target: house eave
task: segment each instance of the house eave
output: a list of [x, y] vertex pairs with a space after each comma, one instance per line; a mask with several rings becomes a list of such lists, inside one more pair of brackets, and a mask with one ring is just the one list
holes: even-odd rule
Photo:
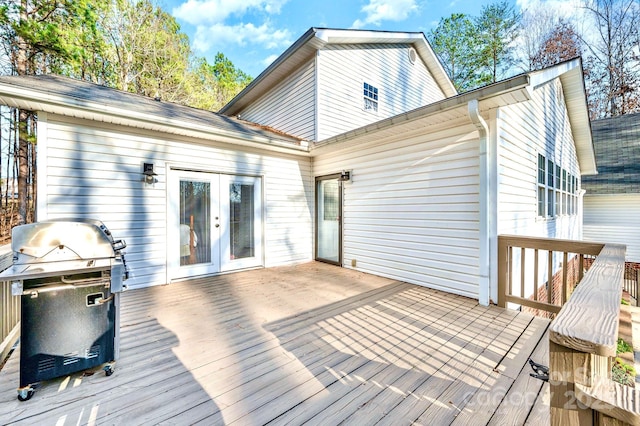
[[83, 119], [181, 136], [252, 147], [266, 150], [305, 156], [310, 155], [307, 141], [300, 141], [297, 145], [288, 140], [237, 133], [214, 126], [140, 112], [133, 109], [124, 109], [116, 106], [103, 103], [89, 101], [42, 91], [35, 89], [28, 89], [5, 83], [0, 83], [0, 104], [37, 112], [44, 112], [74, 118]]
[[430, 104], [368, 125], [324, 140], [314, 144], [311, 148], [312, 155], [319, 155], [335, 149], [339, 149], [338, 144], [349, 140], [349, 145], [359, 140], [366, 141], [373, 134], [392, 130], [398, 134], [397, 126], [407, 126], [411, 127], [413, 122], [417, 128], [422, 122], [445, 112], [449, 112], [458, 109], [460, 118], [467, 119], [467, 106], [469, 101], [478, 99], [481, 110], [486, 111], [510, 104], [530, 100], [530, 94], [527, 88], [530, 84], [529, 75], [525, 74], [506, 80]]

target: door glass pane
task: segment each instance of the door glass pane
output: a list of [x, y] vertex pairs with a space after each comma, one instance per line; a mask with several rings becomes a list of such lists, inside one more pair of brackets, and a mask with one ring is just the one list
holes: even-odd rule
[[180, 180], [180, 266], [191, 265], [211, 262], [211, 214], [210, 210], [211, 202], [211, 186], [210, 182], [206, 182], [190, 180]]
[[318, 211], [317, 221], [318, 231], [317, 254], [318, 258], [335, 262], [339, 262], [339, 252], [340, 214], [339, 183], [337, 179], [332, 179], [328, 180], [322, 180], [317, 182], [318, 203], [317, 207]]
[[237, 259], [255, 257], [255, 249], [254, 186], [253, 184], [239, 183], [231, 183], [229, 186], [230, 208], [229, 214], [230, 226], [230, 260]]

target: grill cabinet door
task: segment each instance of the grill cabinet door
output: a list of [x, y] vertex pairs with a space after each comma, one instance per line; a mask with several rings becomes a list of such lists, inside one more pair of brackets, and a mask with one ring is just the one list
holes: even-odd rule
[[98, 298], [107, 299], [110, 295], [109, 288], [103, 283], [93, 285], [53, 291], [42, 291], [34, 298], [29, 293], [22, 295], [20, 387], [44, 380], [66, 375], [102, 364], [114, 360], [114, 348], [116, 307], [113, 299], [105, 303], [98, 303]]

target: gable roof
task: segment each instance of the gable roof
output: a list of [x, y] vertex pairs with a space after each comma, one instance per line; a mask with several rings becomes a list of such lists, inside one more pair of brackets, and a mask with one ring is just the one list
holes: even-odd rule
[[593, 139], [599, 175], [583, 177], [582, 186], [587, 191], [587, 195], [596, 194], [611, 194], [640, 193], [640, 113], [597, 120], [592, 123]]
[[0, 104], [36, 111], [40, 111], [108, 123], [124, 125], [143, 129], [199, 138], [244, 145], [258, 144], [262, 148], [277, 148], [289, 151], [293, 150], [307, 152], [307, 143], [289, 135], [216, 113], [162, 101], [88, 82], [55, 75], [39, 75], [35, 76], [0, 76]]
[[235, 115], [248, 105], [255, 101], [296, 69], [315, 55], [317, 51], [329, 44], [396, 44], [401, 43], [412, 44], [426, 65], [434, 79], [446, 97], [456, 96], [457, 92], [439, 60], [431, 48], [426, 38], [422, 32], [400, 32], [311, 28], [296, 41], [258, 76], [242, 91], [221, 109], [220, 113], [231, 116]]

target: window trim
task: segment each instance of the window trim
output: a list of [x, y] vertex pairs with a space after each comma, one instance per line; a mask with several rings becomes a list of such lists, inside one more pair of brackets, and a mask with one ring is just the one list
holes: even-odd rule
[[568, 169], [564, 167], [543, 155], [538, 153], [536, 192], [536, 202], [537, 218], [548, 220], [566, 216], [576, 216], [578, 213], [578, 194], [579, 178], [571, 173]]
[[367, 112], [378, 113], [379, 109], [379, 97], [380, 91], [378, 87], [371, 84], [364, 80], [363, 85], [363, 110]]

